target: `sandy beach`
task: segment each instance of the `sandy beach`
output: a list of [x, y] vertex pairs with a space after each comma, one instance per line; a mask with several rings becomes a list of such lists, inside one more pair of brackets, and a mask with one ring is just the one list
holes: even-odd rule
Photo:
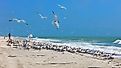
[[121, 68], [121, 0], [1, 0], [0, 5], [1, 10], [0, 11], [0, 68]]
[[36, 50], [32, 49], [28, 50], [13, 48], [14, 47], [7, 46], [7, 39], [5, 39], [2, 37], [0, 37], [0, 68], [121, 68], [121, 61], [120, 59], [104, 60], [97, 59], [94, 57], [89, 56], [85, 54], [78, 54], [66, 52], [60, 52], [49, 50], [44, 49], [40, 50]]

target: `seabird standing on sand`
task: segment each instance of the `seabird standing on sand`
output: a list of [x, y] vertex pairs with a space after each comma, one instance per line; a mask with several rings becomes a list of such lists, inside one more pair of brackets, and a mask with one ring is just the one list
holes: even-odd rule
[[67, 8], [66, 7], [59, 4], [57, 5], [62, 9], [67, 10]]
[[23, 24], [27, 25], [29, 24], [25, 22], [27, 21], [21, 19], [13, 18], [14, 19], [10, 19], [9, 22], [14, 21], [18, 23], [25, 23]]
[[48, 18], [42, 15], [43, 14], [38, 14], [41, 18], [42, 19], [46, 19]]
[[59, 21], [57, 16], [54, 12], [53, 10], [52, 12], [54, 16], [53, 25], [57, 28], [55, 29], [59, 29]]

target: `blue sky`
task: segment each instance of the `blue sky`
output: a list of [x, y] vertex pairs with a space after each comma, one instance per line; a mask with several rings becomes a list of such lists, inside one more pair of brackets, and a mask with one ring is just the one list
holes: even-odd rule
[[[29, 34], [30, 33], [34, 34], [36, 36], [121, 36], [121, 0], [1, 0], [0, 5], [0, 34], [6, 34], [9, 32], [10, 32], [14, 35], [25, 36]], [[56, 30], [52, 24], [53, 17], [52, 12], [53, 11], [59, 16], [60, 24], [60, 29], [58, 30]], [[30, 26], [25, 26], [24, 24], [10, 23], [8, 20], [14, 17], [19, 18], [26, 20], [29, 25]], [[46, 20], [41, 19], [37, 14], [38, 13], [40, 13], [49, 18]], [[68, 10], [63, 10], [58, 7], [57, 4], [60, 4], [66, 7], [67, 9]], [[66, 19], [63, 18], [66, 17]]]

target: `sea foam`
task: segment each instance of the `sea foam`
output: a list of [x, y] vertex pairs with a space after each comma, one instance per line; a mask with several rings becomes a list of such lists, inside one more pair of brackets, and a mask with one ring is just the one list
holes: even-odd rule
[[87, 42], [78, 40], [76, 41], [71, 40], [73, 41], [68, 40], [70, 41], [66, 40], [65, 42], [65, 40], [55, 39], [51, 39], [37, 38], [33, 38], [33, 40], [44, 42], [48, 42], [53, 44], [56, 45], [64, 45], [74, 47], [79, 47], [85, 49], [98, 50], [108, 53], [110, 53], [121, 54], [121, 47], [114, 46], [113, 43], [109, 43], [111, 44], [102, 42], [101, 43], [93, 42]]

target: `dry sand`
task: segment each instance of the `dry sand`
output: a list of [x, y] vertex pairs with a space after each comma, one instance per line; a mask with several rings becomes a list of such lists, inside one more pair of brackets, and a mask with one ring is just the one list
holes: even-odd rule
[[120, 67], [121, 60], [117, 59], [115, 59], [110, 62], [109, 61], [111, 60], [103, 60], [95, 59], [92, 57], [86, 56], [82, 54], [81, 55], [79, 54], [74, 54], [66, 52], [62, 53], [63, 52], [59, 52], [48, 50], [44, 50], [42, 49], [41, 51], [37, 50], [30, 49], [28, 52], [28, 50], [18, 49], [6, 46], [7, 43], [6, 42], [7, 39], [3, 39], [3, 37], [0, 37], [0, 68], [121, 68], [121, 65]]

